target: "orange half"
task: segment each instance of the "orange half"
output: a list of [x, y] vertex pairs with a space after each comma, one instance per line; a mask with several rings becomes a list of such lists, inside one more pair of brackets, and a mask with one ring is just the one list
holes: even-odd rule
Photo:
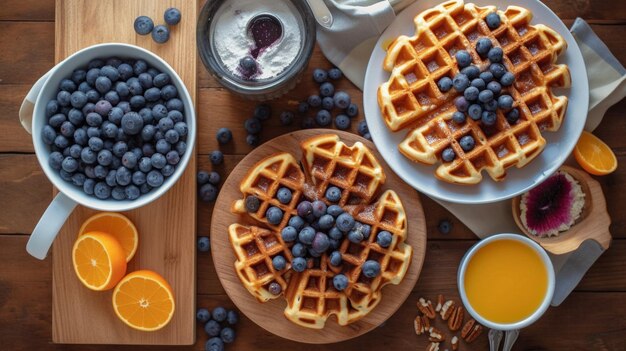
[[90, 232], [78, 237], [73, 247], [72, 258], [75, 272], [80, 281], [88, 288], [92, 290], [100, 291], [112, 289], [122, 278], [126, 272], [127, 265], [124, 251], [117, 240], [112, 235], [102, 232]]
[[575, 158], [581, 167], [590, 174], [597, 175], [605, 175], [611, 173], [617, 169], [617, 158], [609, 146], [600, 139], [588, 132], [584, 131], [583, 132], [575, 147], [574, 152]]
[[145, 270], [140, 270], [129, 274], [121, 280], [114, 290], [112, 299], [113, 307], [117, 316], [126, 324], [132, 328], [144, 331], [153, 331], [161, 329], [168, 324], [174, 314], [175, 308], [174, 296], [171, 287], [163, 277], [153, 271]]
[[124, 250], [127, 263], [131, 260], [136, 252], [138, 245], [138, 232], [132, 221], [125, 216], [119, 213], [107, 212], [102, 212], [94, 215], [86, 220], [82, 225], [78, 234], [79, 236], [92, 231], [100, 231], [110, 234], [116, 238]]

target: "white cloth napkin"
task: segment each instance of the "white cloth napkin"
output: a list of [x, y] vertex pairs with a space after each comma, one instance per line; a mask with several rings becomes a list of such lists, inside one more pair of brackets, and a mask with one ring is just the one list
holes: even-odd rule
[[[347, 78], [363, 90], [365, 72], [370, 55], [379, 36], [395, 17], [394, 13], [415, 0], [325, 0], [335, 20], [331, 29], [318, 27], [317, 33], [320, 47], [329, 60], [342, 70]], [[585, 129], [591, 131], [598, 126], [608, 108], [626, 96], [626, 70], [584, 20], [577, 18], [571, 30], [581, 50], [587, 68], [590, 92], [589, 112]], [[520, 232], [512, 219], [510, 200], [484, 205], [464, 205], [436, 200], [453, 214], [478, 236], [482, 238], [493, 234], [509, 232], [515, 233]], [[589, 249], [590, 245], [583, 245], [577, 252], [567, 255], [551, 256], [557, 275], [557, 291], [553, 305], [558, 305], [576, 286], [601, 252]], [[485, 213], [489, 214], [489, 221], [482, 220]]]

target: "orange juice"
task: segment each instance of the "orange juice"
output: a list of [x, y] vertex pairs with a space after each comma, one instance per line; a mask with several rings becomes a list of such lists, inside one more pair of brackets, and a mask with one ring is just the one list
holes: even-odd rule
[[486, 320], [496, 323], [505, 324], [511, 324], [524, 320], [538, 310], [548, 292], [548, 271], [540, 255], [531, 247], [521, 242], [510, 239], [501, 239], [487, 244], [476, 251], [467, 264], [464, 280], [464, 287], [468, 302], [475, 311]]

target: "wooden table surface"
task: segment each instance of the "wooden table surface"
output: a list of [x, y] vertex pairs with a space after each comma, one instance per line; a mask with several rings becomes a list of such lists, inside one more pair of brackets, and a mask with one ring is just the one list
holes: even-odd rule
[[[54, 64], [54, 0], [3, 0], [0, 11], [0, 198], [3, 204], [0, 214], [0, 346], [7, 350], [135, 350], [144, 348], [135, 346], [123, 347], [73, 345], [56, 345], [51, 343], [51, 260], [39, 261], [26, 254], [25, 247], [29, 235], [52, 197], [52, 188], [37, 164], [30, 136], [21, 127], [18, 120], [18, 110], [22, 100], [32, 84]], [[626, 350], [626, 212], [626, 137], [626, 101], [623, 100], [608, 110], [602, 124], [595, 133], [612, 147], [621, 165], [614, 174], [598, 178], [607, 197], [608, 210], [612, 218], [611, 230], [614, 240], [610, 249], [597, 261], [576, 289], [560, 307], [550, 309], [540, 321], [523, 331], [516, 345], [516, 350]], [[428, 227], [428, 245], [426, 259], [422, 274], [412, 294], [400, 310], [381, 327], [357, 339], [333, 345], [319, 346], [314, 349], [327, 350], [425, 349], [425, 338], [414, 335], [412, 321], [417, 313], [415, 302], [420, 295], [433, 298], [439, 293], [455, 296], [456, 267], [463, 253], [476, 241], [476, 237], [447, 211], [426, 197], [422, 196]], [[226, 155], [225, 164], [217, 169], [224, 177], [250, 149], [245, 143], [243, 121], [251, 115], [255, 104], [232, 95], [210, 77], [199, 62], [198, 69], [198, 137], [199, 169], [211, 170], [207, 155], [216, 148], [215, 131], [224, 126], [233, 129], [235, 142], [222, 149]], [[584, 18], [622, 63], [626, 63], [626, 2], [597, 0], [545, 0], [547, 4], [570, 26], [576, 17]], [[200, 254], [198, 258], [197, 307], [233, 306], [218, 281], [209, 254]], [[237, 329], [238, 337], [236, 343], [228, 346], [228, 350], [273, 350], [295, 349], [303, 346], [266, 333], [244, 317]], [[272, 104], [276, 112], [288, 108], [289, 100], [298, 101], [313, 93], [313, 84], [307, 76], [299, 87], [286, 98]], [[199, 204], [198, 209], [197, 235], [208, 235], [212, 204]], [[293, 129], [280, 126], [275, 116], [262, 133], [263, 141]], [[197, 343], [192, 347], [144, 347], [157, 350], [203, 350], [206, 336], [198, 325]], [[331, 66], [317, 49], [309, 68]], [[344, 79], [338, 88], [349, 91], [355, 100], [361, 100], [361, 93]], [[448, 219], [454, 224], [450, 234], [438, 233], [437, 226], [442, 219]], [[486, 337], [464, 349], [486, 349]]]

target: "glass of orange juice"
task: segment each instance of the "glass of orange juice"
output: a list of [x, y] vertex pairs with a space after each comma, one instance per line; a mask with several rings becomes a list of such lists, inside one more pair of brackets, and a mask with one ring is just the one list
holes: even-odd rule
[[458, 272], [458, 285], [461, 299], [470, 315], [480, 323], [492, 329], [501, 330], [512, 330], [524, 328], [537, 320], [548, 308], [553, 296], [555, 284], [555, 275], [553, 265], [546, 252], [535, 242], [523, 236], [515, 234], [497, 234], [484, 239], [473, 246], [462, 259]]

